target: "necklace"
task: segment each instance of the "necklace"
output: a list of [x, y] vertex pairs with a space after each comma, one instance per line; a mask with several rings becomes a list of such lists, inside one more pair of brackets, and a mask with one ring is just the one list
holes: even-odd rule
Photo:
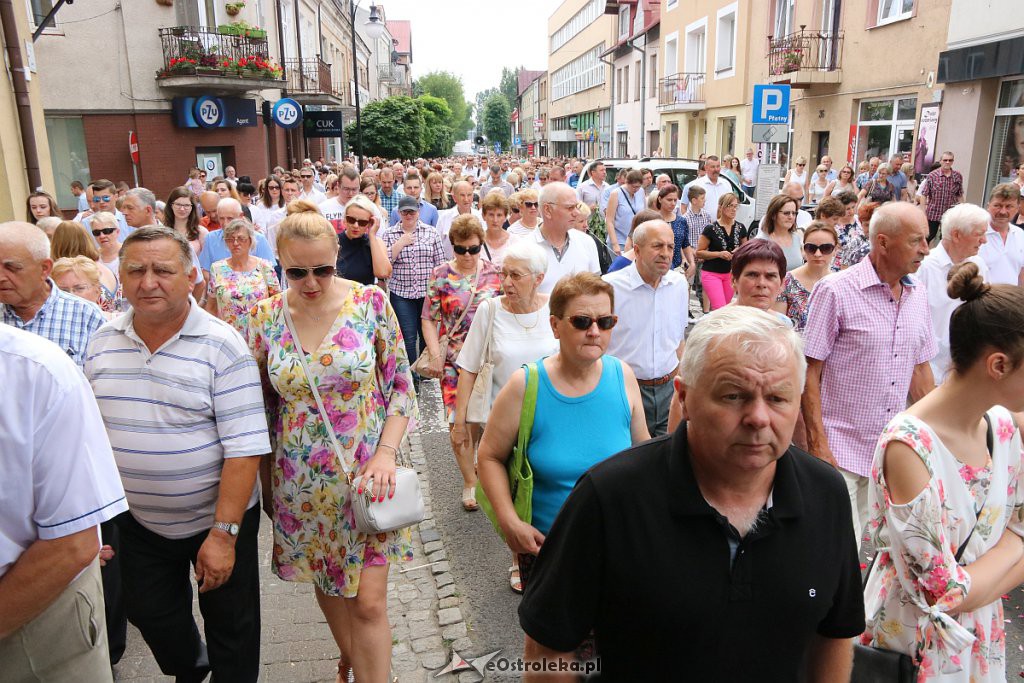
[[[534, 329], [538, 325], [540, 317], [539, 315], [539, 311], [534, 312], [535, 318], [532, 324], [527, 326], [520, 322], [518, 313], [512, 312], [512, 314], [516, 322], [524, 331], [528, 331]], [[529, 315], [527, 314], [521, 314], [524, 315]]]

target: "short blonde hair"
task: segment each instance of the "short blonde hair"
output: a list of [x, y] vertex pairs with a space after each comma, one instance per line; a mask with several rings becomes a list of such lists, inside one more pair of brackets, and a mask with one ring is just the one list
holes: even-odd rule
[[588, 220], [592, 212], [590, 207], [586, 203], [582, 202], [578, 202], [576, 209], [584, 220]]
[[101, 275], [97, 263], [85, 256], [81, 256], [59, 258], [53, 265], [51, 273], [51, 277], [55, 279], [62, 276], [67, 273], [72, 272], [79, 274], [87, 280], [93, 285], [99, 287]]
[[563, 318], [570, 302], [574, 299], [581, 296], [592, 296], [604, 293], [609, 297], [612, 312], [614, 312], [614, 288], [599, 275], [588, 271], [583, 271], [561, 278], [555, 286], [549, 300], [549, 309], [552, 315], [559, 318]]
[[303, 240], [310, 241], [323, 240], [330, 241], [336, 250], [338, 248], [337, 235], [334, 229], [314, 203], [304, 200], [295, 200], [287, 205], [287, 215], [278, 225], [276, 240], [276, 247], [279, 254], [284, 245], [290, 240]]
[[517, 193], [520, 204], [526, 201], [539, 202], [539, 193], [534, 188], [524, 188]]
[[104, 227], [119, 227], [116, 217], [113, 213], [104, 211], [93, 214], [90, 218], [90, 228], [98, 223]]

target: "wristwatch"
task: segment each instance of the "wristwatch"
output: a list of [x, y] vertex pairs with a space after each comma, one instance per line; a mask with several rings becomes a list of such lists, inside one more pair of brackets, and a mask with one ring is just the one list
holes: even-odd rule
[[215, 521], [212, 527], [223, 531], [233, 537], [237, 537], [239, 532], [239, 524], [233, 523]]

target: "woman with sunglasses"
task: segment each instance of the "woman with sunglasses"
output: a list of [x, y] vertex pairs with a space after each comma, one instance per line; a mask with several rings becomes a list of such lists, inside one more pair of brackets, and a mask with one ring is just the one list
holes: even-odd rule
[[794, 167], [788, 170], [785, 176], [783, 186], [788, 183], [793, 182], [797, 183], [804, 188], [804, 197], [808, 194], [808, 187], [809, 177], [806, 170], [807, 162], [805, 157], [801, 156], [796, 158]]
[[250, 311], [255, 304], [280, 292], [281, 286], [271, 263], [251, 253], [255, 237], [251, 224], [246, 219], [236, 219], [223, 228], [224, 242], [230, 253], [230, 257], [214, 262], [210, 268], [207, 289], [205, 310], [234, 327], [245, 339], [248, 335], [248, 319]]
[[614, 313], [614, 288], [595, 273], [583, 272], [563, 277], [551, 292], [549, 325], [558, 343], [558, 352], [536, 363], [537, 390], [535, 411], [527, 451], [533, 472], [532, 517], [529, 523], [518, 518], [510, 494], [506, 463], [515, 445], [526, 391], [526, 369], [517, 369], [495, 398], [479, 451], [479, 477], [484, 490], [496, 514], [508, 545], [518, 556], [522, 586], [529, 584], [530, 569], [559, 509], [582, 474], [592, 466], [631, 445], [649, 439], [639, 386], [630, 367], [605, 352], [617, 319]]
[[[350, 499], [366, 492], [379, 501], [394, 493], [397, 449], [416, 410], [416, 398], [396, 315], [382, 289], [335, 277], [338, 246], [336, 231], [313, 204], [299, 199], [290, 205], [290, 214], [278, 225], [277, 250], [291, 288], [257, 304], [249, 317], [249, 345], [260, 369], [277, 449], [271, 458], [264, 458], [261, 476], [265, 512], [273, 519], [272, 571], [283, 581], [313, 583], [316, 599], [341, 653], [338, 681], [347, 681], [350, 668], [360, 682], [375, 683], [389, 681], [392, 639], [387, 613], [388, 564], [413, 559], [409, 529], [369, 535], [355, 529]], [[345, 477], [346, 469], [373, 481], [362, 491], [353, 491]], [[330, 420], [343, 452], [335, 453], [323, 420]], [[318, 411], [309, 383], [315, 380], [327, 414]], [[287, 305], [297, 337], [289, 331], [284, 312]], [[307, 376], [298, 357], [304, 353], [312, 379]]]
[[163, 220], [164, 224], [183, 234], [190, 243], [197, 256], [201, 253], [209, 232], [206, 228], [200, 225], [198, 211], [189, 187], [181, 186], [171, 191], [165, 204]]
[[[84, 257], [96, 264], [98, 275], [99, 297], [97, 302], [105, 313], [113, 313], [118, 311], [121, 298], [118, 275], [100, 261], [101, 254], [89, 232], [81, 223], [70, 221], [62, 221], [55, 230], [50, 242], [51, 248], [51, 260], [72, 259]], [[95, 220], [91, 223], [93, 234], [96, 240], [107, 237], [103, 231], [109, 228], [101, 221], [98, 225]]]
[[206, 190], [206, 185], [205, 181], [206, 177], [206, 173], [201, 171], [198, 167], [193, 167], [189, 172], [188, 179], [185, 186], [188, 187], [194, 198], [198, 199], [202, 192]]
[[541, 224], [539, 208], [539, 193], [532, 189], [523, 189], [513, 195], [510, 199], [510, 203], [515, 202], [519, 209], [519, 219], [509, 225], [508, 230], [509, 235], [532, 235]]
[[344, 231], [338, 234], [339, 250], [337, 264], [338, 276], [367, 285], [376, 284], [377, 280], [387, 279], [392, 274], [392, 267], [383, 241], [377, 236], [382, 223], [376, 207], [366, 195], [358, 194], [347, 203], [344, 210]]
[[[91, 217], [89, 228], [99, 249], [99, 262], [115, 275], [115, 281], [119, 279], [119, 256], [121, 245], [119, 238], [119, 228], [116, 216], [109, 212], [98, 212]], [[115, 290], [120, 286], [118, 281]]]
[[63, 220], [63, 216], [59, 209], [53, 196], [48, 193], [41, 191], [30, 193], [26, 201], [27, 218], [29, 223], [37, 224], [40, 219], [48, 217], [56, 217]]
[[797, 228], [796, 219], [799, 206], [796, 200], [786, 195], [776, 195], [769, 203], [764, 216], [760, 222], [756, 238], [771, 240], [780, 246], [786, 257], [786, 270], [791, 271], [804, 263], [801, 233]]
[[854, 182], [855, 177], [855, 173], [852, 167], [848, 165], [844, 165], [839, 171], [835, 180], [831, 181], [825, 189], [825, 196], [834, 196], [846, 191], [857, 193], [856, 186]]
[[838, 235], [834, 227], [820, 220], [816, 220], [806, 227], [803, 237], [803, 249], [806, 263], [786, 273], [782, 281], [781, 293], [773, 307], [776, 311], [786, 314], [798, 332], [802, 332], [806, 324], [809, 298], [816, 283], [832, 271], [831, 265], [838, 248]]
[[831, 183], [827, 177], [828, 171], [827, 167], [823, 165], [819, 165], [815, 170], [815, 174], [810, 181], [809, 186], [809, 190], [807, 195], [811, 204], [817, 205], [823, 197], [829, 196], [827, 190]]

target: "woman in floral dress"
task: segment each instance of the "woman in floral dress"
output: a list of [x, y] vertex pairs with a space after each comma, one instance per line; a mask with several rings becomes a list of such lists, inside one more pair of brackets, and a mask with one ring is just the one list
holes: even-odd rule
[[[314, 205], [300, 200], [279, 226], [277, 239], [282, 266], [291, 288], [254, 306], [249, 319], [249, 344], [261, 369], [276, 444], [274, 454], [261, 471], [265, 508], [273, 518], [274, 540], [271, 569], [283, 580], [314, 583], [316, 598], [342, 654], [338, 680], [346, 680], [349, 667], [362, 683], [383, 683], [389, 680], [392, 642], [387, 616], [388, 564], [412, 559], [409, 529], [371, 535], [357, 531], [350, 503], [352, 493], [344, 472], [345, 468], [374, 481], [367, 489], [375, 500], [394, 493], [397, 449], [417, 408], [410, 370], [396, 316], [382, 289], [334, 277], [338, 245], [335, 231]], [[320, 415], [297, 353], [304, 353], [328, 415]], [[344, 467], [333, 450], [323, 418], [330, 419], [343, 451]], [[284, 320], [284, 306], [288, 306], [299, 338], [293, 338]]]
[[818, 281], [830, 273], [830, 264], [834, 252], [837, 248], [838, 236], [833, 227], [821, 221], [814, 221], [805, 228], [802, 247], [806, 263], [786, 273], [774, 310], [785, 314], [792, 322], [795, 330], [801, 333], [806, 325], [809, 299], [814, 286]]
[[950, 336], [953, 371], [943, 384], [891, 421], [877, 444], [869, 493], [871, 513], [869, 528], [877, 555], [865, 588], [866, 631], [861, 636], [862, 643], [911, 655], [919, 668], [918, 681], [969, 682], [1006, 681], [1004, 616], [1001, 597], [1024, 581], [1024, 490], [1022, 486], [1021, 438], [1010, 411], [1024, 410], [1024, 289], [1014, 286], [984, 284], [974, 263], [965, 263], [953, 270], [947, 293], [966, 302], [951, 317]]
[[[501, 284], [498, 270], [491, 262], [481, 258], [485, 234], [478, 218], [468, 214], [456, 217], [448, 234], [455, 254], [452, 260], [435, 268], [428, 283], [421, 317], [423, 337], [432, 360], [429, 376], [440, 378], [442, 398], [449, 427], [452, 448], [464, 480], [462, 499], [463, 508], [474, 511], [477, 507], [474, 496], [476, 476], [472, 449], [461, 448], [451, 431], [454, 426], [458, 377], [457, 358], [470, 329], [475, 312], [481, 301], [500, 294]], [[447, 349], [440, 348], [439, 337], [448, 335]]]
[[280, 292], [281, 287], [271, 263], [250, 253], [254, 238], [253, 229], [248, 221], [243, 219], [233, 221], [224, 228], [224, 240], [231, 254], [229, 258], [211, 264], [205, 304], [206, 310], [233, 326], [243, 337], [248, 338], [248, 322], [249, 312], [255, 304]]

